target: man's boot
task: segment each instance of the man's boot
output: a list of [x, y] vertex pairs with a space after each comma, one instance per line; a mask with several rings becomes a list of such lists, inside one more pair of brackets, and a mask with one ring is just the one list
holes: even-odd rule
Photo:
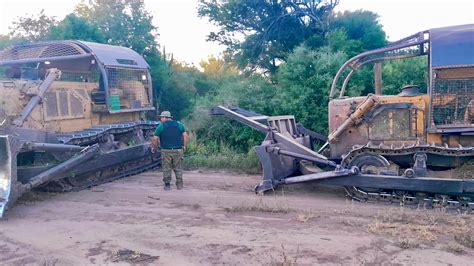
[[177, 185], [176, 183], [177, 190], [182, 190], [183, 188], [183, 184], [182, 183], [178, 183]]
[[165, 183], [164, 188], [164, 190], [168, 191], [172, 189], [171, 188], [170, 183]]

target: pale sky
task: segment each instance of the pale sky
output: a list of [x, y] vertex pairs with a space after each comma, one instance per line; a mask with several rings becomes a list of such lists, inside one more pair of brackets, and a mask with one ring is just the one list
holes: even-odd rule
[[[391, 42], [426, 29], [454, 25], [474, 23], [474, 0], [341, 0], [335, 11], [366, 9], [370, 10], [380, 15], [380, 21]], [[197, 67], [200, 59], [206, 59], [210, 54], [219, 55], [225, 48], [214, 43], [204, 41], [206, 35], [215, 28], [205, 20], [197, 17], [197, 0], [145, 0], [146, 9], [154, 16], [153, 22], [158, 28], [160, 36], [158, 40], [161, 46], [166, 46], [166, 53], [173, 53], [176, 60], [194, 63]], [[47, 16], [55, 16], [59, 19], [72, 12], [74, 7], [81, 0], [0, 0], [0, 34], [6, 34], [15, 18], [29, 14], [38, 14], [42, 8]]]

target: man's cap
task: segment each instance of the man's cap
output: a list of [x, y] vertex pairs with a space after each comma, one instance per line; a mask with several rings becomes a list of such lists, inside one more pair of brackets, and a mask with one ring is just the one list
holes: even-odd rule
[[170, 112], [168, 111], [163, 111], [162, 113], [161, 111], [160, 117], [165, 117], [172, 118], [172, 116]]

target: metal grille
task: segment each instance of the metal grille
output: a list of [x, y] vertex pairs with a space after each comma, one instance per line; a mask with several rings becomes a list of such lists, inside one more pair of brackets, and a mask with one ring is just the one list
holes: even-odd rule
[[100, 75], [98, 70], [96, 69], [90, 72], [76, 72], [61, 70], [61, 75], [59, 80], [62, 81], [84, 82], [98, 82], [99, 80]]
[[60, 91], [56, 93], [58, 93], [59, 103], [60, 116], [66, 117], [70, 116], [68, 105], [68, 92], [66, 91]]
[[450, 80], [435, 80], [433, 85], [432, 98], [432, 123], [438, 127], [459, 127], [472, 126], [474, 123], [474, 80], [458, 79], [452, 79]]
[[405, 140], [416, 137], [416, 120], [417, 116], [416, 109], [411, 108], [409, 109], [388, 109], [383, 111], [374, 118], [370, 124], [369, 129], [369, 136], [371, 140]]
[[120, 98], [120, 105], [121, 109], [133, 109], [151, 106], [148, 94], [149, 82], [147, 72], [147, 70], [118, 68], [107, 67], [106, 69], [108, 78], [108, 86], [110, 95], [118, 95]]
[[49, 118], [54, 118], [59, 116], [58, 108], [58, 104], [56, 96], [56, 92], [46, 92], [45, 95], [44, 101], [46, 108], [46, 117]]
[[72, 94], [70, 94], [70, 104], [71, 116], [75, 117], [79, 117], [83, 116], [84, 112], [82, 102], [77, 97]]
[[0, 61], [5, 60], [9, 60], [30, 59], [35, 58], [58, 57], [76, 55], [86, 54], [86, 52], [76, 44], [69, 42], [65, 41], [63, 42], [47, 42], [31, 44], [22, 45], [8, 48], [0, 52]]
[[[79, 93], [78, 92], [82, 90], [70, 90], [65, 89], [61, 90], [55, 90], [49, 91], [45, 93], [45, 97], [43, 101], [46, 109], [45, 116], [46, 121], [66, 119], [73, 118], [77, 118], [84, 117], [83, 103], [87, 99], [81, 99], [79, 96], [84, 93]], [[75, 95], [76, 93], [80, 95]]]

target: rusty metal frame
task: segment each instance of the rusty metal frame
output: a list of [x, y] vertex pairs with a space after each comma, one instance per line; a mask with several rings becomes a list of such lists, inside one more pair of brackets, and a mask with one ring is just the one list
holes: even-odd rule
[[[350, 72], [346, 75], [341, 88], [339, 98], [343, 98], [349, 80], [354, 73], [363, 66], [367, 64], [400, 59], [415, 57], [428, 54], [423, 45], [429, 41], [424, 35], [429, 31], [423, 31], [394, 43], [388, 46], [370, 51], [365, 52], [353, 57], [347, 61], [341, 66], [332, 82], [329, 98], [333, 99], [336, 92], [339, 80], [347, 68], [351, 68]], [[415, 47], [418, 46], [419, 52], [414, 54], [398, 54], [376, 58], [370, 58], [370, 56], [398, 50], [413, 47]]]

